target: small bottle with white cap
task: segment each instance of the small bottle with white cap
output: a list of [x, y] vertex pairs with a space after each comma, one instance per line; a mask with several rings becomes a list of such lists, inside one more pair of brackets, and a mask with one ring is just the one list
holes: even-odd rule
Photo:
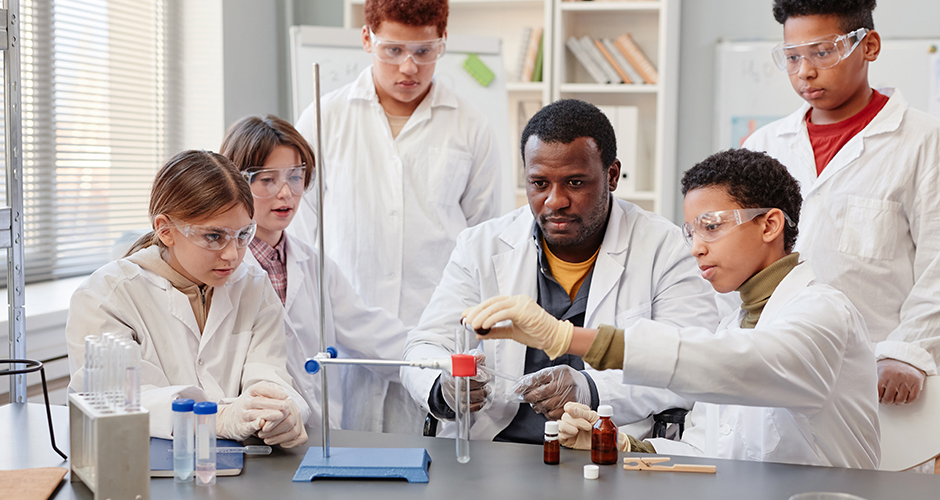
[[559, 425], [557, 421], [548, 421], [545, 423], [544, 436], [544, 443], [543, 460], [545, 464], [555, 465], [560, 463], [560, 445], [558, 433], [559, 431]]
[[611, 420], [613, 412], [612, 406], [608, 405], [598, 405], [597, 413], [600, 418], [596, 421], [592, 430], [591, 447], [591, 459], [593, 463], [604, 465], [615, 464], [618, 458], [617, 437], [618, 431], [617, 427]]

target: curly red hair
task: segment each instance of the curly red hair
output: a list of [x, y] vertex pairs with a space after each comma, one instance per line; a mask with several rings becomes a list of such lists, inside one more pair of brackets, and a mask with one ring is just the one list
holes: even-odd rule
[[409, 26], [435, 26], [439, 36], [443, 36], [446, 27], [449, 10], [448, 0], [366, 0], [364, 7], [365, 23], [371, 27], [373, 31], [378, 31], [382, 22], [387, 21], [397, 22]]

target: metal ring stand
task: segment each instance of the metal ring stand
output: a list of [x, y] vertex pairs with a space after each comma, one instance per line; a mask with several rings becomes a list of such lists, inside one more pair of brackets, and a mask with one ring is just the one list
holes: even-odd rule
[[50, 437], [52, 447], [64, 460], [68, 459], [67, 455], [60, 450], [56, 446], [51, 414], [46, 380], [43, 363], [37, 360], [23, 359], [0, 359], [0, 363], [7, 364], [23, 364], [28, 366], [21, 369], [11, 369], [0, 371], [0, 376], [10, 375], [25, 374], [39, 371], [41, 376], [43, 394], [44, 398]]

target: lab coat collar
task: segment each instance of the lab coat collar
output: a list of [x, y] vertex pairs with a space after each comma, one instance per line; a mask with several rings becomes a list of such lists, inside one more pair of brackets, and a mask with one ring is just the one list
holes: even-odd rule
[[[431, 88], [429, 93], [415, 111], [416, 114], [424, 107], [430, 114], [430, 108], [441, 106], [453, 108], [457, 108], [459, 104], [457, 95], [440, 85], [436, 76], [432, 78]], [[378, 103], [378, 97], [376, 92], [372, 73], [373, 65], [370, 65], [362, 71], [352, 84], [352, 90], [348, 95], [347, 101], [362, 100]]]
[[625, 269], [623, 259], [619, 257], [627, 250], [629, 230], [625, 231], [621, 230], [625, 216], [625, 211], [620, 201], [611, 195], [611, 201], [606, 231], [595, 263], [593, 276], [590, 287], [584, 323], [586, 327], [596, 324], [595, 319], [599, 304], [615, 289], [622, 279], [631, 280], [630, 276], [623, 277]]
[[776, 288], [769, 299], [762, 311], [755, 328], [758, 329], [768, 322], [772, 321], [778, 312], [795, 296], [802, 290], [806, 288], [816, 278], [811, 265], [803, 261], [788, 273]]
[[[888, 102], [875, 118], [859, 135], [867, 137], [881, 133], [894, 131], [899, 127], [904, 113], [909, 106], [899, 89], [891, 88], [877, 88], [876, 90], [889, 98]], [[811, 106], [805, 102], [800, 108], [783, 119], [777, 133], [779, 137], [798, 134], [806, 131], [805, 117]]]

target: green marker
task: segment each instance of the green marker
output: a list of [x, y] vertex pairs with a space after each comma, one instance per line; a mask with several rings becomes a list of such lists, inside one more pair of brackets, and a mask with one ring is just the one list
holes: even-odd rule
[[481, 84], [485, 87], [491, 83], [495, 76], [488, 66], [475, 54], [470, 53], [463, 63], [463, 68]]

